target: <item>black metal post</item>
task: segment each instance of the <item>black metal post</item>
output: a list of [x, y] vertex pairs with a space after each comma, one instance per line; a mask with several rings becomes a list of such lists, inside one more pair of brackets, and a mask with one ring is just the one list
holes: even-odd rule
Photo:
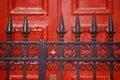
[[[80, 80], [80, 66], [79, 62], [76, 62], [76, 80]], [[76, 44], [75, 49], [76, 58], [80, 58], [80, 49], [78, 44], [77, 46]]]
[[[75, 35], [75, 41], [77, 42], [78, 41], [79, 43], [80, 39], [80, 35], [83, 31], [80, 26], [79, 14], [76, 14], [76, 16], [75, 27], [73, 28], [73, 32]], [[80, 65], [79, 62], [76, 62], [76, 80], [80, 80], [80, 68], [79, 70]], [[80, 50], [79, 45], [75, 45], [75, 54], [76, 58], [79, 58], [80, 56]]]
[[[109, 56], [109, 58], [114, 58], [114, 49], [113, 45], [109, 45], [108, 49], [109, 51], [108, 50]], [[109, 66], [110, 70], [110, 80], [114, 80], [113, 68], [114, 70], [113, 62], [110, 62]]]
[[39, 76], [38, 80], [46, 80], [46, 66], [47, 68], [46, 63], [47, 65], [46, 61], [47, 49], [46, 41], [45, 40], [41, 40], [39, 44], [40, 48], [39, 62]]
[[[96, 80], [96, 75], [97, 77], [96, 72], [96, 61], [93, 61], [93, 80]], [[97, 51], [96, 45], [93, 45], [92, 48], [92, 54], [93, 58], [96, 58], [97, 56], [96, 57]]]
[[[26, 60], [24, 60], [23, 69], [23, 80], [26, 80], [26, 75], [27, 77], [26, 72], [27, 68], [27, 64]], [[25, 45], [23, 47], [23, 52], [24, 58], [27, 58], [28, 56], [28, 47], [29, 46]]]
[[[112, 18], [112, 13], [110, 13], [109, 16], [108, 29], [107, 27], [106, 31], [109, 37], [108, 41], [111, 42], [113, 42], [113, 38], [115, 33], [116, 33], [116, 28], [115, 30]], [[111, 58], [114, 58], [114, 49], [113, 45], [109, 45], [108, 49], [109, 51], [108, 50], [109, 56], [107, 57]], [[110, 80], [114, 80], [114, 76], [113, 78], [114, 75], [113, 73], [114, 65], [113, 67], [113, 62], [110, 62], [109, 66], [110, 70]]]
[[[96, 42], [94, 41], [96, 41], [96, 37], [99, 32], [99, 30], [97, 26], [96, 17], [95, 12], [93, 15], [91, 28], [89, 30], [90, 34], [91, 32], [92, 37], [92, 41]], [[96, 45], [92, 45], [92, 57], [95, 58], [97, 57], [97, 50]], [[93, 61], [93, 80], [96, 80], [96, 61]]]
[[[29, 28], [27, 19], [27, 15], [25, 13], [24, 18], [24, 20], [23, 27], [21, 31], [21, 32], [23, 35], [23, 39], [25, 42], [28, 41], [28, 35], [30, 34], [31, 30]], [[24, 60], [23, 69], [23, 80], [26, 80], [26, 76], [27, 64], [26, 60]], [[28, 45], [23, 45], [23, 52], [24, 58], [27, 58], [28, 56]]]
[[[59, 54], [60, 58], [63, 58], [64, 56], [64, 45], [59, 45]], [[63, 80], [63, 64], [61, 60], [59, 65], [60, 67], [60, 80]]]
[[[64, 34], [66, 34], [67, 30], [65, 29], [64, 24], [63, 14], [61, 14], [60, 19], [60, 23], [58, 29], [56, 31], [59, 35], [59, 41], [64, 41]], [[64, 57], [64, 46], [63, 45], [59, 45], [59, 50], [60, 48], [59, 53], [60, 58]], [[59, 65], [60, 67], [60, 80], [63, 80], [63, 63], [61, 61]]]
[[[80, 80], [80, 66], [79, 62], [76, 62], [76, 80]], [[80, 49], [78, 44], [77, 46], [76, 44], [75, 49], [76, 58], [80, 58]]]
[[[9, 15], [7, 27], [5, 30], [5, 32], [7, 35], [7, 41], [12, 41], [12, 34], [16, 31], [13, 29], [12, 20], [12, 15], [10, 13]], [[10, 61], [7, 61], [6, 70], [6, 80], [9, 80], [10, 78], [10, 68], [11, 64], [10, 66]], [[6, 52], [6, 57], [10, 57], [9, 58], [11, 57], [12, 49], [11, 45], [7, 45]]]
[[[6, 80], [9, 80], [10, 78], [10, 65], [11, 67], [10, 61], [7, 61], [6, 70]], [[5, 57], [11, 57], [12, 49], [11, 45], [7, 45], [7, 49], [6, 50], [7, 56]]]

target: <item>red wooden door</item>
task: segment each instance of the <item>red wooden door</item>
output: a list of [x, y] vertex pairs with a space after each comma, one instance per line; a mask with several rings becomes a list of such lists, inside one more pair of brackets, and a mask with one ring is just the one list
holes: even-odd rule
[[[2, 36], [0, 36], [0, 41], [6, 40], [6, 36], [3, 30], [5, 29], [7, 21], [8, 14], [11, 13], [13, 18], [13, 25], [16, 30], [16, 32], [13, 36], [13, 40], [18, 40], [16, 41], [22, 40], [22, 35], [20, 32], [21, 27], [22, 29], [24, 14], [28, 14], [28, 20], [29, 26], [32, 30], [31, 34], [29, 36], [29, 41], [38, 41], [42, 39], [45, 39], [49, 41], [54, 41], [58, 40], [58, 36], [56, 32], [56, 30], [58, 26], [60, 14], [63, 13], [64, 17], [65, 26], [68, 31], [66, 35], [65, 36], [65, 41], [72, 41], [74, 40], [74, 36], [71, 30], [74, 26], [75, 20], [75, 14], [78, 13], [80, 18], [81, 26], [82, 27], [84, 31], [82, 35], [81, 36], [81, 41], [91, 41], [91, 36], [88, 31], [89, 27], [90, 29], [92, 18], [92, 14], [95, 13], [96, 13], [97, 23], [98, 27], [99, 27], [101, 32], [98, 34], [97, 41], [107, 41], [107, 37], [108, 37], [104, 31], [107, 27], [108, 23], [108, 13], [113, 13], [113, 18], [115, 27], [118, 31], [119, 32], [115, 34], [114, 40], [116, 41], [120, 41], [120, 37], [116, 37], [119, 36], [120, 28], [119, 30], [120, 22], [119, 20], [120, 16], [120, 1], [118, 0], [4, 0], [0, 1], [0, 22], [1, 27], [0, 31], [0, 35], [4, 35]], [[47, 76], [46, 74], [47, 80], [59, 80], [59, 71], [51, 70], [53, 71], [47, 71]], [[97, 80], [109, 80], [109, 71], [97, 71]], [[10, 76], [11, 80], [21, 80], [22, 78], [22, 71], [17, 70], [15, 71], [11, 71]], [[63, 80], [75, 80], [75, 72], [73, 71], [64, 71], [63, 74]], [[81, 80], [92, 80], [92, 72], [90, 71], [81, 71]], [[37, 73], [38, 75], [38, 71], [33, 70], [27, 72], [27, 79], [30, 80], [37, 80], [38, 78]], [[0, 78], [1, 80], [5, 80], [5, 76], [6, 72], [4, 71], [0, 71]], [[114, 76], [115, 80], [116, 80], [120, 78], [119, 76], [120, 72], [114, 72]]]

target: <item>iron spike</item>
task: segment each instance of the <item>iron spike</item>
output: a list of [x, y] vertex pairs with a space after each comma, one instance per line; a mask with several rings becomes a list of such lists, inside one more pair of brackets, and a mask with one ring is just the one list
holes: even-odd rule
[[76, 41], [77, 41], [81, 40], [79, 39], [80, 35], [83, 31], [80, 26], [80, 22], [79, 15], [77, 12], [76, 17], [75, 26], [72, 31], [75, 35]]
[[32, 29], [29, 29], [27, 17], [27, 14], [25, 14], [24, 17], [23, 27], [21, 31], [22, 33], [26, 35], [26, 34], [30, 34], [31, 30]]
[[112, 17], [112, 13], [110, 13], [109, 16], [108, 28], [106, 30], [107, 33], [114, 34], [116, 32], [116, 28], [115, 30]]
[[90, 30], [91, 33], [95, 33], [95, 34], [99, 32], [99, 30], [97, 26], [96, 17], [95, 13], [93, 13], [92, 22]]
[[115, 30], [112, 17], [112, 13], [110, 13], [109, 16], [108, 28], [105, 30], [109, 37], [108, 41], [109, 39], [109, 41], [113, 41], [113, 36], [116, 32], [116, 28]]
[[80, 23], [79, 14], [77, 12], [76, 16], [75, 27], [73, 29], [73, 33], [76, 34], [80, 34], [84, 31], [81, 29]]
[[64, 34], [68, 31], [65, 29], [64, 22], [63, 14], [61, 14], [60, 18], [60, 22], [59, 26], [56, 31], [59, 35], [60, 39], [60, 41], [63, 41], [64, 39], [63, 40]]
[[79, 16], [80, 15], [76, 14], [76, 25], [75, 23], [76, 32], [79, 32], [80, 30], [80, 23]]
[[5, 33], [8, 34], [12, 34], [16, 31], [13, 29], [12, 19], [12, 15], [10, 14], [9, 13], [8, 23], [7, 24], [7, 28], [5, 29]]
[[90, 27], [89, 31], [92, 35], [92, 41], [96, 41], [96, 36], [99, 32], [100, 31], [97, 26], [96, 17], [95, 13], [93, 13], [92, 21], [91, 28]]

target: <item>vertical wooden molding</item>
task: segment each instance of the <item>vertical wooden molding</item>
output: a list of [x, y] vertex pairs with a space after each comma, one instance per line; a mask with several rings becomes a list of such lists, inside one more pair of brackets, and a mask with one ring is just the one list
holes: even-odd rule
[[7, 0], [7, 7], [8, 5], [7, 9], [7, 13], [10, 13], [11, 10], [15, 8], [15, 0]]

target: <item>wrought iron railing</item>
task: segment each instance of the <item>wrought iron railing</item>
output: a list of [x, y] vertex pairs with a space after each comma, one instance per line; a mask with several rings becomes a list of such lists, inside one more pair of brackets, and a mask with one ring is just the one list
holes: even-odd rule
[[93, 15], [92, 26], [89, 30], [92, 36], [92, 41], [90, 42], [81, 42], [80, 39], [80, 33], [81, 35], [83, 31], [80, 26], [80, 23], [78, 13], [76, 16], [76, 21], [74, 29], [73, 27], [73, 32], [75, 35], [75, 41], [64, 41], [64, 35], [67, 31], [64, 26], [63, 15], [61, 15], [59, 28], [56, 30], [59, 35], [59, 41], [52, 42], [44, 40], [43, 40], [36, 42], [32, 42], [28, 41], [28, 36], [31, 31], [28, 26], [27, 19], [27, 15], [25, 15], [23, 28], [21, 31], [23, 35], [24, 39], [23, 41], [12, 41], [12, 33], [13, 35], [15, 31], [12, 26], [12, 17], [10, 14], [8, 21], [8, 25], [5, 31], [8, 37], [7, 41], [3, 42], [0, 42], [0, 70], [6, 70], [6, 80], [10, 80], [10, 70], [23, 70], [23, 80], [26, 80], [26, 76], [27, 76], [26, 72], [27, 70], [31, 70], [33, 69], [38, 71], [38, 80], [46, 80], [46, 70], [56, 70], [60, 72], [60, 79], [58, 80], [63, 80], [64, 75], [63, 74], [63, 70], [71, 70], [76, 71], [76, 80], [80, 80], [81, 70], [85, 70], [92, 71], [93, 73], [93, 80], [97, 80], [97, 76], [96, 72], [99, 71], [106, 70], [104, 71], [109, 71], [110, 75], [110, 80], [114, 80], [114, 71], [120, 71], [120, 42], [114, 42], [113, 37], [113, 36], [116, 31], [116, 30], [113, 25], [112, 16], [112, 14], [110, 14], [109, 23], [108, 27], [106, 30], [106, 32], [109, 36], [109, 40], [105, 42], [99, 42], [96, 40], [97, 32], [98, 34], [100, 30], [99, 29], [97, 26], [96, 21], [95, 14]]

